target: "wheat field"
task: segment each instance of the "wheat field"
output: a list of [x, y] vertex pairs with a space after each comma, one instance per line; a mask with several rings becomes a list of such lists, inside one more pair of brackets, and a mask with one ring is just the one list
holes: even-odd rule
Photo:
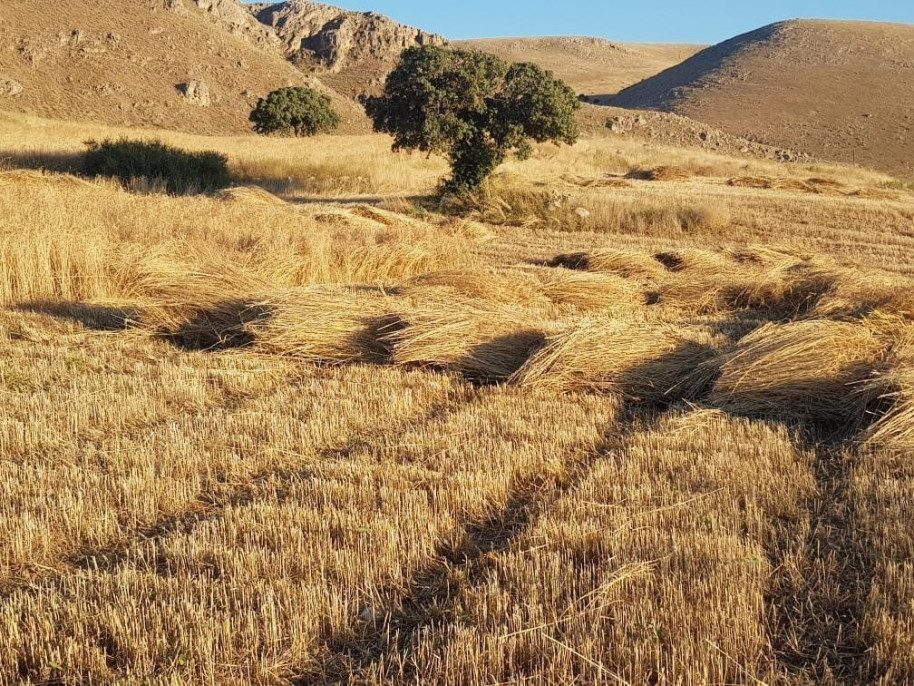
[[485, 193], [444, 204], [433, 198], [446, 166], [434, 158], [390, 154], [384, 137], [322, 137], [307, 141], [206, 138], [160, 132], [128, 132], [228, 154], [238, 186], [213, 197], [172, 197], [72, 175], [82, 141], [125, 132], [6, 114], [0, 118], [0, 351], [0, 684], [914, 684], [914, 322], [914, 193], [888, 176], [853, 167], [781, 164], [595, 137], [570, 148], [540, 147], [530, 162], [508, 162]]

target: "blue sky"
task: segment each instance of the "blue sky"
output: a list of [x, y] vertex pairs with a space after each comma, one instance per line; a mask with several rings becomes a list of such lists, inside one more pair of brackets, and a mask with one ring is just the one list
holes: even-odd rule
[[332, 3], [351, 9], [376, 11], [406, 23], [456, 39], [479, 37], [553, 35], [592, 35], [622, 41], [715, 43], [738, 34], [781, 19], [804, 17], [852, 19], [914, 23], [914, 0], [793, 0], [716, 0], [693, 2], [678, 0], [508, 0], [461, 0], [457, 2], [438, 2], [434, 0], [340, 0]]

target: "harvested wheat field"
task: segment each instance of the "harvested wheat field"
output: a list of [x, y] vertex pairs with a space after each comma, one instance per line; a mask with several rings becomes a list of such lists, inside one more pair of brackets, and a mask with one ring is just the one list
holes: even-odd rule
[[10, 115], [0, 120], [0, 148], [18, 151], [0, 186], [0, 684], [914, 684], [914, 295], [914, 194], [886, 175], [854, 167], [784, 164], [595, 137], [568, 149], [540, 145], [529, 162], [508, 162], [484, 192], [444, 205], [432, 193], [446, 166], [432, 157], [390, 153], [382, 136], [326, 136], [292, 142], [155, 133], [173, 144], [227, 153], [236, 187], [213, 196], [173, 197], [71, 175], [82, 140], [120, 134], [114, 129]]

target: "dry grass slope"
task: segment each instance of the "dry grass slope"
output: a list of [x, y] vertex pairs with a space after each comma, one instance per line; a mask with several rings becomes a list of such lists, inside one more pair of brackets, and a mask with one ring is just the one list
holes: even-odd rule
[[914, 90], [910, 66], [914, 53], [914, 27], [907, 24], [810, 20], [793, 20], [770, 25], [706, 49], [687, 60], [621, 92], [613, 101], [613, 105], [638, 109], [657, 109], [679, 113], [739, 136], [751, 136], [754, 140], [812, 154], [817, 158], [860, 163], [909, 177], [913, 176], [910, 117], [898, 95]]

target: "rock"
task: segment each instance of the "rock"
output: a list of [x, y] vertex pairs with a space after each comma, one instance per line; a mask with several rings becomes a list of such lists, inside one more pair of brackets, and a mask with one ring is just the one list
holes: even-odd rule
[[334, 72], [370, 60], [395, 64], [405, 48], [423, 45], [443, 45], [447, 43], [443, 37], [406, 26], [374, 12], [349, 11], [328, 5], [300, 0], [266, 5], [253, 5], [252, 9], [258, 21], [274, 29], [286, 47], [289, 58]]
[[188, 103], [201, 107], [208, 107], [211, 103], [211, 98], [208, 84], [206, 82], [197, 80], [192, 80], [178, 85], [177, 88]]
[[0, 96], [4, 96], [15, 97], [23, 92], [23, 86], [18, 82], [12, 79], [0, 76]]

